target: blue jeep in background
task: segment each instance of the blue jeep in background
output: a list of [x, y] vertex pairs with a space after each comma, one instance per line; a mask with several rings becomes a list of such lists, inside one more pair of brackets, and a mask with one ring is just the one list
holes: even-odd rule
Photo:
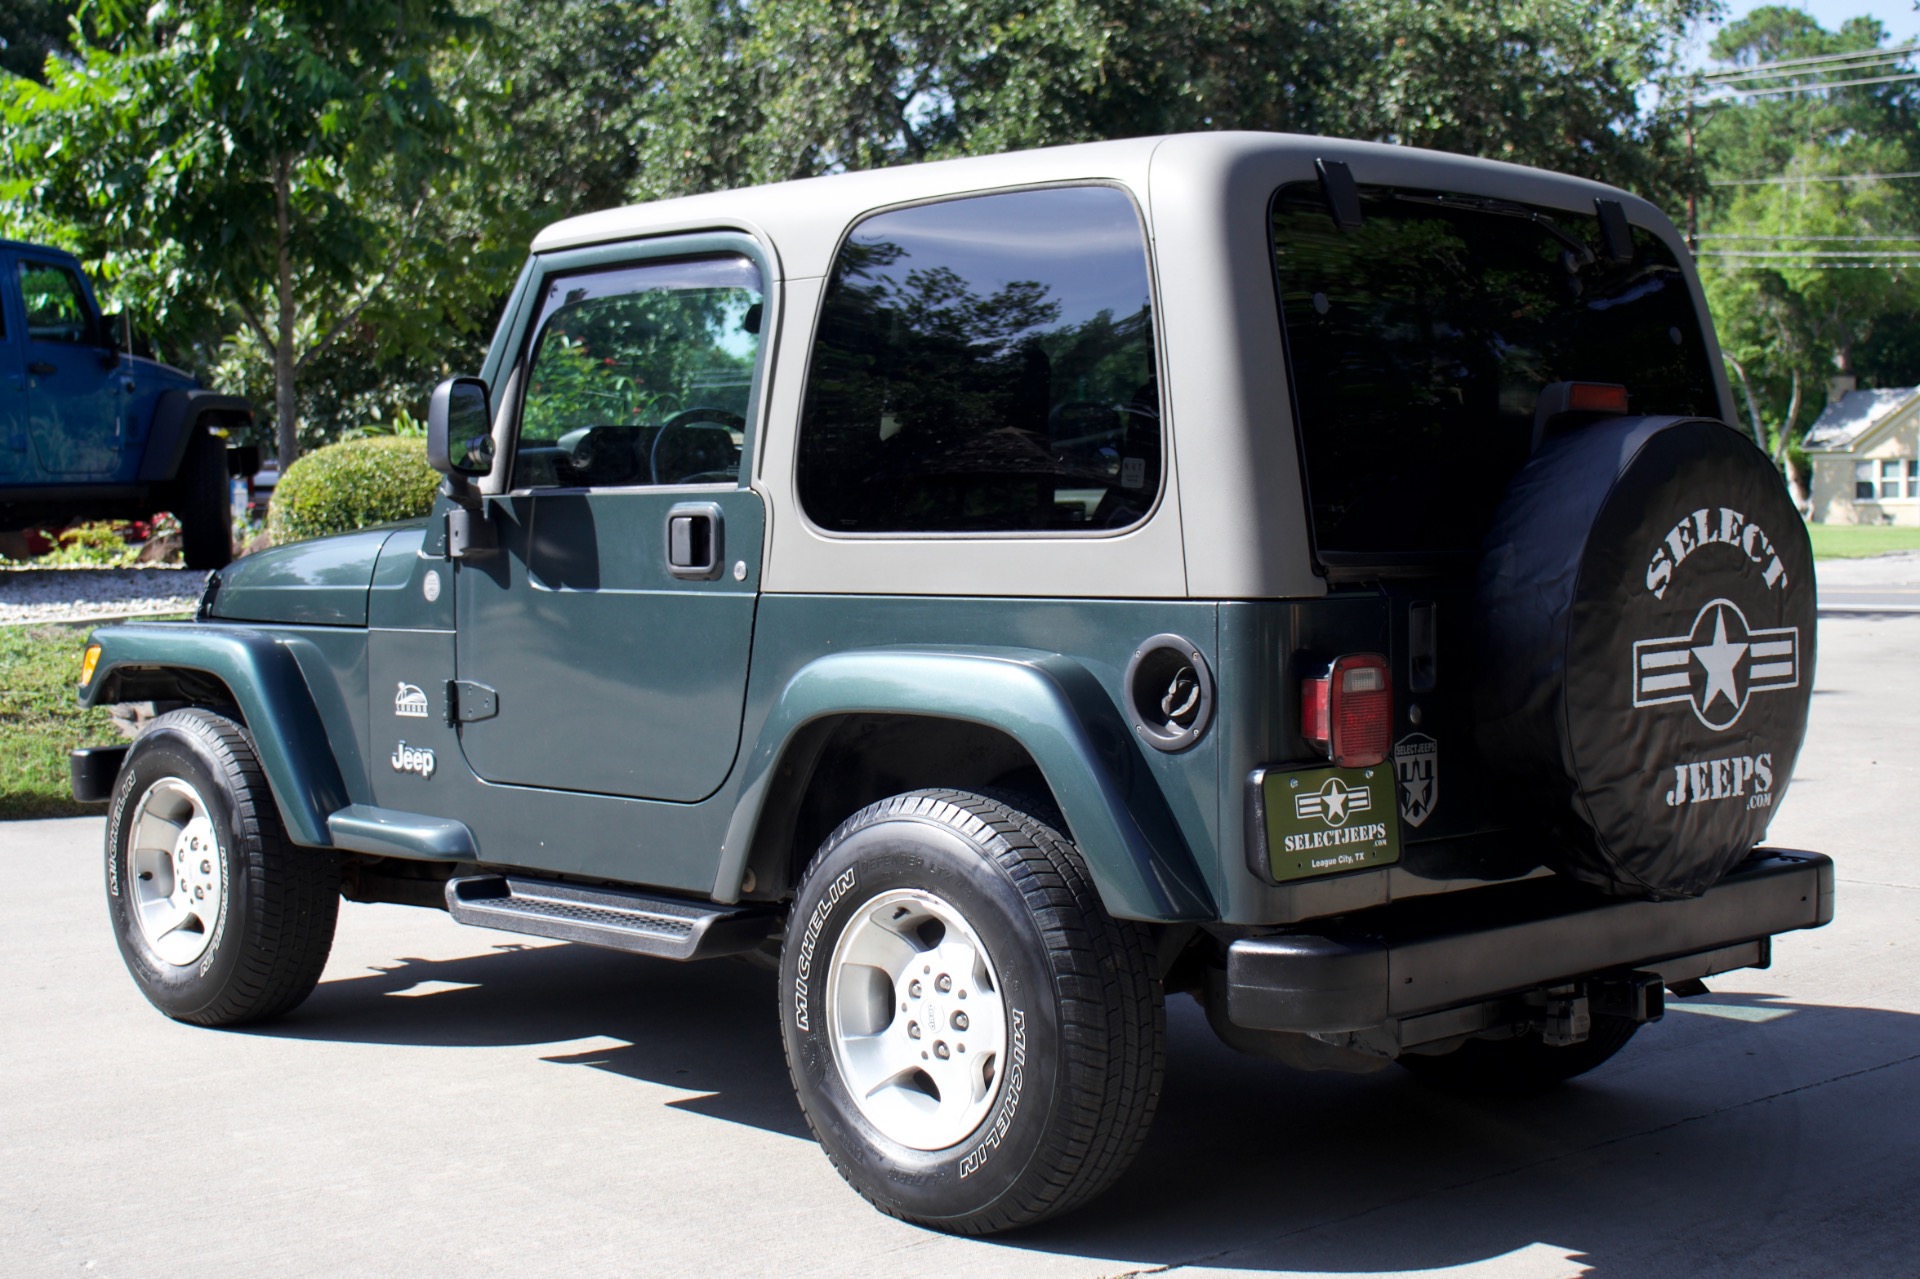
[[231, 560], [229, 475], [253, 470], [258, 450], [226, 447], [233, 430], [251, 424], [253, 412], [243, 398], [205, 391], [191, 374], [133, 353], [126, 319], [103, 315], [75, 257], [50, 247], [0, 239], [0, 532], [56, 526], [90, 518], [140, 518], [169, 509], [181, 522], [184, 559], [190, 568], [218, 568]]

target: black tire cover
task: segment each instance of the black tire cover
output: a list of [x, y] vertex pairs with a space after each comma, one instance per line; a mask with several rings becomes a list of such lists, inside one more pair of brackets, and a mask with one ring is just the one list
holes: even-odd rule
[[1502, 779], [1507, 802], [1546, 824], [1554, 869], [1615, 894], [1660, 899], [1697, 896], [1757, 845], [1785, 791], [1804, 734], [1814, 666], [1816, 600], [1812, 553], [1805, 527], [1772, 463], [1744, 436], [1721, 423], [1685, 417], [1601, 419], [1549, 439], [1512, 480], [1483, 548], [1478, 584], [1477, 731], [1481, 748]]

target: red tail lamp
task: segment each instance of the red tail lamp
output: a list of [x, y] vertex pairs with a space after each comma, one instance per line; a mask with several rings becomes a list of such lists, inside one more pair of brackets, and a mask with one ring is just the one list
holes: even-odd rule
[[1393, 698], [1387, 659], [1379, 654], [1350, 654], [1337, 658], [1324, 673], [1301, 681], [1301, 732], [1304, 737], [1340, 767], [1360, 767], [1376, 765], [1384, 761], [1390, 746]]
[[1625, 415], [1628, 410], [1628, 391], [1624, 385], [1577, 382], [1568, 384], [1568, 411]]

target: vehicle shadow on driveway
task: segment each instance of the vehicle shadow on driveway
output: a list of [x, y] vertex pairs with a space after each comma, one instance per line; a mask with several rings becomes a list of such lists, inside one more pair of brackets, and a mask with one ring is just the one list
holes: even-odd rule
[[527, 946], [508, 943], [481, 954], [446, 960], [404, 958], [364, 975], [324, 981], [290, 1017], [246, 1032], [288, 1038], [451, 1047], [545, 1046], [595, 1038], [624, 1041], [542, 1058], [556, 1063], [587, 1066], [704, 1095], [668, 1103], [684, 1110], [811, 1141], [789, 1083], [778, 1033], [773, 972], [737, 959], [681, 964], [580, 945]]
[[[1204, 1266], [1355, 1274], [1436, 1268], [1497, 1260], [1504, 1274], [1906, 1273], [1920, 1244], [1912, 1203], [1920, 1194], [1919, 1017], [1886, 1011], [1784, 1003], [1765, 995], [1713, 995], [1670, 1004], [1670, 1014], [1592, 1076], [1542, 1097], [1466, 1101], [1431, 1092], [1394, 1067], [1371, 1075], [1304, 1074], [1220, 1046], [1191, 999], [1170, 1000], [1168, 1078], [1154, 1128], [1133, 1168], [1102, 1199], [1062, 1220], [997, 1238], [1003, 1247], [1127, 1262], [1132, 1267]], [[773, 973], [738, 961], [681, 965], [578, 946], [502, 947], [454, 960], [402, 959], [387, 969], [325, 982], [295, 1015], [250, 1033], [352, 1042], [533, 1048], [595, 1038], [616, 1042], [544, 1057], [702, 1094], [668, 1105], [800, 1139], [809, 1136], [789, 1086], [778, 1037]]]
[[1666, 1021], [1647, 1028], [1615, 1060], [1584, 1079], [1540, 1097], [1463, 1100], [1432, 1092], [1397, 1067], [1371, 1075], [1299, 1074], [1214, 1043], [1191, 1001], [1172, 1001], [1168, 1084], [1152, 1135], [1131, 1173], [1087, 1210], [1014, 1237], [1023, 1246], [1055, 1253], [1148, 1258], [1160, 1265], [1347, 1273], [1424, 1271], [1498, 1259], [1498, 1274], [1908, 1274], [1920, 1249], [1920, 1225], [1910, 1207], [1920, 1195], [1920, 1106], [1920, 1017], [1894, 1012], [1784, 1003], [1764, 995], [1713, 995], [1670, 1003]]

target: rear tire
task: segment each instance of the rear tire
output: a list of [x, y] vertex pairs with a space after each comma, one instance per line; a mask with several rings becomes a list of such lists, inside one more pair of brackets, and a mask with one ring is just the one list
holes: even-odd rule
[[1113, 1182], [1137, 1153], [1157, 1104], [1164, 1063], [1164, 1009], [1139, 927], [1107, 916], [1077, 850], [1058, 832], [1027, 813], [976, 793], [922, 790], [882, 801], [855, 814], [827, 839], [800, 883], [781, 965], [782, 1031], [791, 1078], [809, 1124], [837, 1171], [874, 1207], [906, 1221], [954, 1233], [984, 1234], [1027, 1225], [1083, 1205]]
[[1499, 1040], [1470, 1040], [1446, 1054], [1427, 1056], [1408, 1054], [1396, 1060], [1426, 1085], [1454, 1095], [1473, 1097], [1514, 1096], [1542, 1093], [1598, 1067], [1619, 1052], [1639, 1029], [1638, 1023], [1618, 1018], [1594, 1017], [1587, 1040], [1563, 1047], [1548, 1046], [1535, 1035]]
[[175, 1019], [210, 1026], [234, 1025], [282, 1015], [302, 1002], [316, 985], [329, 953], [339, 907], [338, 859], [329, 851], [296, 847], [288, 840], [247, 732], [232, 720], [197, 707], [158, 716], [132, 745], [115, 787], [105, 840], [109, 913], [123, 958], [140, 991], [160, 1010]]
[[232, 518], [230, 489], [224, 448], [220, 440], [197, 424], [192, 430], [179, 472], [172, 484], [171, 509], [181, 525], [182, 552], [185, 565], [190, 569], [211, 570], [226, 566], [232, 559]]

